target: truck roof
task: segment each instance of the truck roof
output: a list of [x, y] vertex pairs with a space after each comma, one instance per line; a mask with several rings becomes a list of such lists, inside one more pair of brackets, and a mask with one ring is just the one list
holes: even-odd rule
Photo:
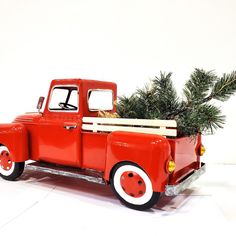
[[84, 84], [88, 85], [92, 84], [107, 85], [116, 85], [116, 83], [104, 81], [94, 80], [85, 79], [77, 78], [67, 78], [65, 79], [56, 79], [52, 80], [51, 85], [64, 84]]
[[[117, 87], [116, 83], [111, 82], [94, 80], [90, 80], [78, 78], [70, 78], [66, 79], [56, 79], [52, 80], [48, 94], [47, 102], [45, 106], [44, 113], [49, 113], [48, 109], [46, 109], [48, 106], [50, 98], [51, 91], [57, 86], [64, 85], [66, 86], [75, 85], [79, 87], [80, 101], [80, 106], [81, 114], [88, 117], [97, 116], [97, 113], [88, 109], [88, 101], [87, 103], [88, 98], [88, 94], [90, 90], [112, 90], [113, 92], [113, 101], [117, 101]], [[116, 112], [116, 106], [113, 106], [113, 110], [110, 112]]]

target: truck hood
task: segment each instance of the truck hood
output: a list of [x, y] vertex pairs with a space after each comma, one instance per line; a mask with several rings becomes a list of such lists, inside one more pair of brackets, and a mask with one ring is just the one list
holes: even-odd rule
[[42, 114], [40, 113], [33, 112], [31, 113], [27, 113], [23, 115], [17, 116], [14, 121], [14, 122], [27, 123], [35, 122], [39, 120], [42, 116]]

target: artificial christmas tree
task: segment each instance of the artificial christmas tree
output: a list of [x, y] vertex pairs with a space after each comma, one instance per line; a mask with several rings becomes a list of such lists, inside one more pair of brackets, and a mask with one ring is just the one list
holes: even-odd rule
[[221, 112], [220, 108], [212, 103], [213, 100], [217, 100], [223, 102], [227, 101], [236, 91], [236, 70], [219, 78], [214, 71], [206, 71], [202, 69], [195, 69], [190, 78], [185, 84], [183, 90], [183, 100], [178, 96], [171, 79], [172, 74], [170, 73], [166, 74], [161, 72], [160, 75], [155, 77], [151, 82], [135, 92], [130, 97], [124, 96], [121, 97], [117, 105], [117, 111], [120, 117], [127, 118], [152, 119], [173, 119], [177, 121], [178, 127], [178, 137], [197, 135], [198, 133], [209, 134], [213, 134], [217, 128], [221, 128], [225, 121], [225, 117]]

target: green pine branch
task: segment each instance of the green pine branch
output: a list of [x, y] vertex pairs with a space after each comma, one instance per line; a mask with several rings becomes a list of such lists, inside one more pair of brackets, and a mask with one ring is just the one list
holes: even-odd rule
[[150, 84], [146, 84], [143, 89], [137, 89], [136, 93], [137, 103], [136, 105], [138, 110], [139, 116], [140, 117], [141, 117], [144, 119], [153, 119], [156, 117], [160, 117], [160, 115], [161, 115], [159, 110], [156, 106], [156, 102], [155, 98], [156, 98], [154, 89]]
[[228, 100], [236, 91], [236, 71], [234, 71], [229, 74], [223, 74], [223, 76], [217, 80], [212, 89], [211, 94], [209, 97], [210, 98], [219, 100], [223, 102]]
[[119, 103], [117, 105], [117, 113], [118, 113], [120, 117], [127, 118], [141, 118], [138, 115], [137, 102], [137, 98], [135, 94], [134, 94], [129, 97], [123, 96], [119, 97]]
[[191, 74], [190, 79], [186, 82], [184, 87], [183, 92], [189, 105], [192, 104], [200, 103], [209, 95], [209, 91], [212, 86], [217, 79], [217, 77], [213, 71], [205, 71], [201, 69], [195, 69], [193, 73]]
[[223, 124], [225, 123], [225, 118], [226, 117], [221, 114], [221, 110], [217, 107], [213, 105], [209, 104], [203, 104], [198, 106], [192, 107], [187, 110], [176, 117], [175, 118], [177, 122], [178, 126], [179, 136], [190, 136], [198, 134], [196, 133], [208, 134], [212, 134], [219, 128], [223, 128]]
[[160, 119], [171, 119], [171, 114], [178, 109], [180, 105], [178, 96], [171, 79], [172, 73], [165, 74], [165, 73], [160, 72], [160, 76], [156, 76], [152, 82], [152, 86], [154, 91], [154, 95], [153, 99], [155, 103], [156, 110], [158, 110], [160, 115]]
[[218, 100], [225, 103], [236, 91], [236, 71], [219, 77], [212, 71], [206, 71], [202, 69], [195, 69], [191, 75], [189, 80], [185, 84], [183, 90], [184, 98], [181, 100], [178, 96], [172, 81], [172, 73], [167, 74], [160, 72], [160, 75], [155, 77], [150, 83], [145, 85], [144, 88], [139, 89], [133, 93], [130, 97], [123, 96], [119, 98], [119, 102], [117, 105], [117, 112], [121, 117], [130, 118], [153, 119], [176, 119], [178, 126], [178, 136], [190, 136], [195, 135], [200, 132], [206, 134], [213, 134], [218, 128], [222, 128], [225, 121], [225, 116], [221, 114], [221, 109], [211, 104], [211, 100]]

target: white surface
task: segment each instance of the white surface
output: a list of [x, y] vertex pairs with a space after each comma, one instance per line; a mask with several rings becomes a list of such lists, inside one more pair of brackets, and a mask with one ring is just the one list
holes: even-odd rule
[[[179, 91], [195, 67], [203, 68], [207, 70], [215, 69], [217, 73], [229, 72], [235, 69], [236, 41], [236, 0], [182, 0], [174, 1], [146, 0], [22, 0], [0, 0], [0, 80], [1, 84], [0, 103], [0, 122], [8, 122], [13, 120], [16, 115], [35, 109], [39, 95], [46, 96], [49, 84], [52, 79], [61, 78], [79, 77], [98, 80], [113, 81], [118, 84], [118, 95], [129, 94], [159, 73], [160, 70], [173, 73], [174, 82]], [[208, 161], [213, 162], [236, 163], [234, 134], [236, 130], [236, 111], [235, 107], [236, 97], [222, 106], [227, 117], [227, 123], [224, 130], [217, 132], [215, 136], [205, 138], [206, 147], [209, 152]]]
[[0, 194], [1, 198], [0, 221], [0, 235], [8, 236], [17, 235], [31, 236], [46, 235], [163, 235], [190, 235], [187, 230], [191, 230], [191, 235], [205, 235], [205, 231], [211, 235], [235, 235], [233, 228], [236, 222], [236, 185], [235, 181], [236, 175], [236, 165], [208, 165], [206, 174], [197, 181], [187, 190], [182, 194], [173, 198], [163, 196], [154, 209], [145, 212], [141, 212], [129, 209], [123, 206], [115, 197], [108, 186], [104, 186], [59, 176], [50, 175], [43, 173], [27, 171], [18, 182], [10, 182], [0, 179]]

